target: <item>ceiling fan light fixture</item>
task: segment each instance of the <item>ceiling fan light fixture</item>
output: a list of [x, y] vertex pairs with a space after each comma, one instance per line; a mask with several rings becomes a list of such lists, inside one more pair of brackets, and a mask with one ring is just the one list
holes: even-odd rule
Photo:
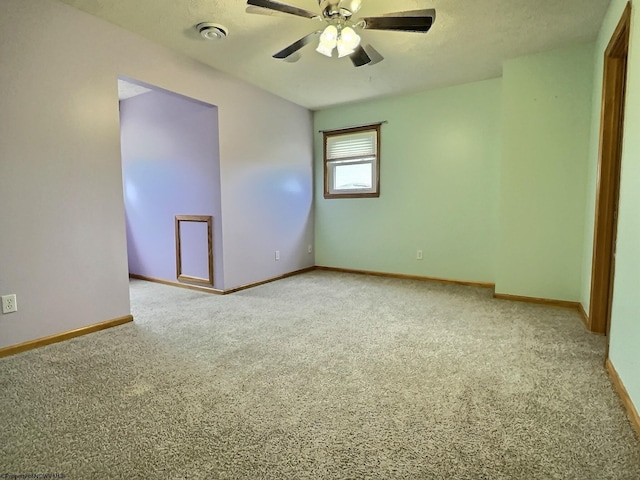
[[339, 58], [346, 56], [351, 55], [360, 44], [361, 38], [353, 29], [349, 27], [344, 27], [341, 32], [337, 42], [338, 54]]
[[318, 41], [316, 52], [331, 58], [335, 49], [339, 58], [348, 56], [355, 67], [378, 64], [383, 58], [369, 43], [361, 47], [361, 38], [354, 29], [368, 30], [427, 33], [435, 21], [436, 9], [407, 10], [370, 17], [353, 18], [354, 14], [360, 11], [364, 0], [318, 0], [320, 15], [308, 10], [286, 3], [281, 0], [246, 0], [248, 13], [259, 13], [253, 10], [263, 10], [273, 13], [277, 12], [322, 21], [325, 25], [324, 29], [317, 29], [296, 41], [272, 56], [280, 60], [287, 60], [308, 44]]
[[320, 42], [316, 50], [319, 53], [328, 57], [332, 57], [334, 47], [333, 46], [329, 46]]
[[347, 47], [340, 43], [339, 43], [337, 48], [338, 52], [338, 58], [342, 58], [346, 56], [350, 55], [355, 52], [355, 48], [351, 48]]
[[331, 57], [333, 53], [333, 50], [336, 46], [338, 42], [338, 31], [337, 27], [333, 25], [330, 25], [326, 27], [321, 36], [316, 51], [328, 57]]
[[338, 37], [339, 36], [337, 27], [334, 25], [328, 25], [323, 32], [320, 38], [320, 43], [326, 44], [327, 46], [332, 45], [335, 47]]

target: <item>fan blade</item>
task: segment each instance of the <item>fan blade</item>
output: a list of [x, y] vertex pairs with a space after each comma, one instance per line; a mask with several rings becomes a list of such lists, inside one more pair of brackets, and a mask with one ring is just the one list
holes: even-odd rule
[[255, 14], [266, 16], [286, 16], [286, 14], [282, 14], [284, 13], [278, 11], [265, 9], [266, 8], [256, 7], [250, 5], [246, 7], [245, 11], [246, 13]]
[[273, 58], [280, 59], [285, 59], [287, 58], [308, 44], [316, 39], [322, 34], [322, 30], [318, 30], [320, 31], [313, 32], [298, 40], [279, 52], [273, 55]]
[[388, 30], [424, 33], [429, 31], [435, 19], [435, 9], [426, 9], [424, 10], [419, 10], [391, 13], [375, 17], [365, 17], [361, 19], [365, 23], [364, 28], [371, 30]]
[[367, 43], [363, 47], [371, 59], [371, 62], [366, 65], [371, 66], [372, 66], [377, 64], [384, 60], [384, 58], [372, 45]]
[[360, 67], [368, 64], [372, 61], [365, 49], [360, 45], [355, 51], [355, 52], [350, 55], [350, 59], [355, 67]]
[[[247, 0], [247, 5], [280, 12], [312, 19], [320, 15], [307, 10], [272, 0]], [[254, 12], [248, 10], [250, 14]]]

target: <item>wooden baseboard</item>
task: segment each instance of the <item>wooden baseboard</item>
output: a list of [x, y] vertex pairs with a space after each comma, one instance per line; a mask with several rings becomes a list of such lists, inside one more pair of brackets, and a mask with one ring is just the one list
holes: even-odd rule
[[567, 308], [578, 310], [580, 304], [578, 302], [550, 299], [534, 297], [522, 296], [506, 294], [494, 293], [494, 298], [502, 300], [515, 301], [529, 303], [539, 304], [558, 307]]
[[590, 330], [589, 317], [585, 310], [583, 305], [581, 304], [583, 303], [578, 303], [578, 309], [587, 330]]
[[212, 294], [225, 295], [237, 292], [255, 287], [293, 276], [309, 272], [315, 270], [315, 266], [310, 267], [260, 281], [224, 290], [205, 287], [175, 282], [134, 274], [130, 274], [129, 277], [133, 279], [137, 279], [166, 285], [198, 291]]
[[120, 325], [133, 321], [133, 315], [128, 315], [123, 317], [118, 318], [69, 331], [37, 339], [19, 344], [6, 347], [0, 349], [0, 358], [20, 353], [44, 346], [60, 342], [73, 338]]
[[171, 281], [130, 273], [129, 276], [130, 278], [152, 282], [191, 290], [213, 294], [216, 294], [220, 295], [226, 293], [222, 290], [216, 289], [211, 287], [207, 287], [188, 284]]
[[223, 291], [224, 294], [230, 294], [262, 285], [286, 278], [298, 275], [312, 271], [313, 271], [318, 267], [312, 266], [299, 270], [291, 272], [275, 277], [270, 278], [265, 280], [249, 284], [244, 285]]
[[579, 314], [587, 330], [594, 334], [603, 335], [597, 332], [591, 332], [589, 324], [589, 320], [588, 316], [580, 302], [575, 302], [551, 299], [532, 297], [504, 294], [494, 293], [494, 298], [502, 300], [539, 304], [564, 308], [575, 309]]
[[367, 275], [391, 278], [412, 280], [434, 282], [459, 285], [468, 286], [488, 288], [493, 288], [496, 286], [492, 283], [480, 282], [450, 279], [403, 274], [392, 273], [371, 271], [340, 268], [321, 266], [316, 266], [315, 269], [319, 270], [335, 272]]
[[629, 419], [636, 433], [638, 439], [640, 440], [640, 416], [616, 370], [609, 358], [606, 359], [605, 366], [613, 386], [619, 396], [628, 416]]
[[478, 282], [431, 277], [412, 275], [360, 270], [321, 266], [313, 266], [260, 281], [224, 290], [203, 287], [175, 282], [134, 274], [129, 274], [130, 278], [142, 280], [209, 293], [225, 295], [234, 293], [293, 276], [317, 270], [367, 275], [391, 278], [425, 281], [476, 287], [491, 288], [495, 287], [494, 283]]

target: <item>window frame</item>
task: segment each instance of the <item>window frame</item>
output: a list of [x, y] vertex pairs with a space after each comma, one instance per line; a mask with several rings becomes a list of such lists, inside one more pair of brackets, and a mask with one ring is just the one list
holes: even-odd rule
[[[330, 199], [359, 198], [378, 198], [380, 195], [380, 163], [381, 127], [381, 123], [367, 125], [333, 130], [323, 131], [323, 157], [324, 179], [324, 199]], [[334, 161], [327, 159], [327, 147], [329, 138], [339, 136], [363, 132], [367, 131], [376, 132], [376, 149], [373, 170], [375, 177], [372, 182], [374, 191], [368, 192], [349, 191], [346, 193], [334, 193], [330, 187], [330, 178], [333, 178], [329, 170], [336, 167], [329, 165]]]

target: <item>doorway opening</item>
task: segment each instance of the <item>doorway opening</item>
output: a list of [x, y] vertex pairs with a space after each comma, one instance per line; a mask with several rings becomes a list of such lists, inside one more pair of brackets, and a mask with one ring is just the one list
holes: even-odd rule
[[[218, 111], [216, 106], [129, 78], [120, 77], [118, 81], [122, 170], [129, 270], [130, 277], [174, 285], [197, 286], [211, 290], [223, 287], [220, 169]], [[210, 219], [203, 230], [200, 223], [187, 222], [178, 237], [177, 220], [186, 216]]]
[[596, 201], [589, 321], [588, 326], [590, 331], [608, 336], [610, 329], [611, 311], [614, 287], [615, 252], [617, 227], [622, 148], [623, 144], [624, 110], [631, 13], [631, 3], [628, 3], [605, 52], [601, 119], [600, 128], [600, 141]]

